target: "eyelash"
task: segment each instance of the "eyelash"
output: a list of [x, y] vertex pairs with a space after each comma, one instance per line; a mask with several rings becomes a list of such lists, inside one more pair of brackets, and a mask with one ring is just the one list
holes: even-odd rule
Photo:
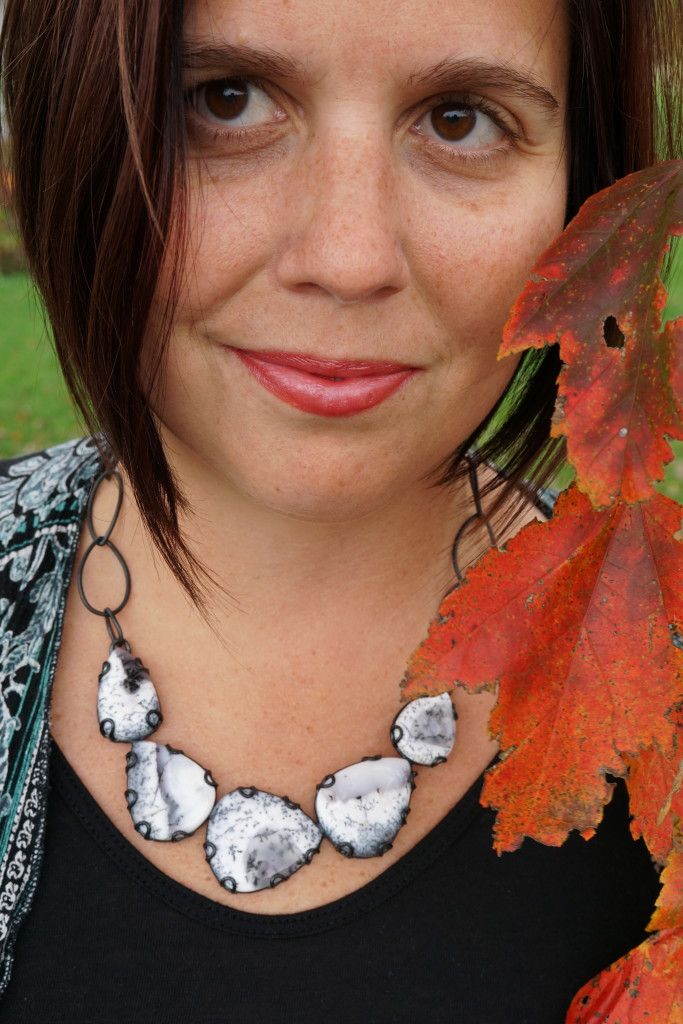
[[[520, 131], [511, 124], [508, 119], [501, 114], [500, 110], [481, 97], [473, 97], [467, 93], [450, 93], [432, 96], [422, 108], [422, 112], [416, 121], [413, 114], [413, 131], [427, 144], [437, 148], [448, 160], [468, 163], [472, 165], [483, 166], [488, 164], [497, 157], [504, 155], [513, 143], [519, 142], [523, 137]], [[414, 126], [426, 117], [438, 106], [447, 103], [459, 104], [481, 113], [488, 117], [505, 135], [500, 144], [487, 150], [469, 150], [449, 145], [433, 137], [419, 133]]]
[[[483, 98], [452, 92], [433, 96], [409, 112], [403, 120], [411, 119], [413, 134], [418, 136], [423, 143], [439, 153], [448, 160], [473, 165], [484, 166], [507, 152], [511, 144], [520, 141], [523, 137], [521, 132], [495, 107]], [[416, 125], [438, 106], [445, 103], [461, 104], [485, 115], [503, 132], [504, 138], [499, 145], [483, 151], [469, 150], [453, 146], [418, 131]], [[220, 127], [202, 119], [196, 112], [196, 98], [200, 91], [216, 80], [211, 79], [192, 86], [185, 94], [188, 121], [192, 130], [214, 145], [223, 142], [236, 143], [259, 140], [281, 125], [282, 121], [278, 119], [262, 124], [233, 127]], [[253, 77], [231, 75], [226, 77], [260, 89], [268, 95], [276, 106], [279, 102], [272, 84]]]

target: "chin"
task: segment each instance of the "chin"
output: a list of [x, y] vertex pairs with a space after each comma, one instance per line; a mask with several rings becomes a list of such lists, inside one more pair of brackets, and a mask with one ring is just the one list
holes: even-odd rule
[[341, 469], [338, 473], [331, 472], [298, 478], [295, 484], [290, 478], [280, 484], [270, 481], [253, 494], [253, 499], [258, 503], [281, 515], [302, 520], [335, 523], [358, 520], [371, 516], [396, 501], [397, 493], [404, 492], [404, 488], [397, 488], [395, 481], [383, 481], [376, 478], [360, 479]]

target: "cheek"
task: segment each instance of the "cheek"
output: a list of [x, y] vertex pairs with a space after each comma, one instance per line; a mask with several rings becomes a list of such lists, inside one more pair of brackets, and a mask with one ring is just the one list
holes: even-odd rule
[[532, 268], [543, 251], [563, 229], [565, 210], [564, 176], [558, 172], [559, 180], [550, 191], [539, 185], [540, 200], [527, 192], [490, 194], [485, 201], [462, 204], [451, 210], [442, 208], [426, 225], [418, 258], [425, 271], [424, 286], [428, 288], [433, 306], [437, 309], [441, 320], [461, 337], [468, 337], [497, 345], [511, 307], [529, 279]]
[[[185, 258], [179, 285], [176, 321], [178, 325], [189, 325], [199, 322], [210, 313], [217, 302], [223, 302], [239, 291], [263, 266], [267, 258], [271, 241], [238, 188], [232, 191], [217, 184], [205, 183], [200, 187], [191, 187], [188, 195], [186, 213]], [[162, 273], [158, 294], [162, 296], [171, 283], [172, 265], [170, 261]]]
[[[215, 360], [215, 354], [207, 340], [207, 329], [220, 316], [227, 303], [261, 272], [272, 248], [272, 240], [258, 221], [250, 188], [233, 184], [229, 190], [222, 181], [195, 181], [197, 170], [189, 166], [189, 184], [182, 217], [179, 209], [177, 221], [185, 224], [184, 238], [169, 241], [167, 259], [162, 266], [145, 334], [140, 364], [140, 376], [142, 389], [151, 395], [154, 408], [159, 413], [177, 404], [173, 389], [176, 379], [187, 383], [207, 373], [207, 360]], [[158, 384], [159, 340], [163, 333], [168, 301], [172, 294], [174, 299], [172, 338], [164, 357], [163, 388]], [[182, 384], [174, 390], [183, 396], [186, 386]], [[207, 376], [218, 379], [213, 366]]]

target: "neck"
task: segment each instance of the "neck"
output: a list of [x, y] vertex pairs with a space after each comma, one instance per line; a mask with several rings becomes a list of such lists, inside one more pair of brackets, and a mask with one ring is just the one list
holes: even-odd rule
[[356, 516], [335, 519], [307, 518], [257, 506], [248, 499], [195, 506], [199, 514], [182, 526], [193, 551], [225, 589], [244, 605], [264, 608], [286, 595], [290, 604], [296, 600], [315, 605], [341, 592], [369, 595], [411, 587], [428, 587], [441, 596], [452, 584], [451, 549], [456, 530], [468, 513], [466, 505], [451, 493], [428, 492], [423, 495], [404, 495], [400, 501]]
[[[333, 693], [354, 674], [363, 686], [384, 669], [393, 707], [406, 659], [425, 635], [427, 626], [455, 579], [451, 558], [452, 541], [459, 527], [474, 511], [468, 483], [449, 489], [428, 486], [405, 490], [388, 500], [353, 509], [339, 505], [324, 516], [314, 509], [279, 508], [255, 500], [243, 490], [215, 485], [210, 476], [184, 475], [183, 480], [191, 514], [182, 528], [192, 551], [220, 586], [209, 598], [210, 627], [188, 599], [149, 540], [128, 487], [115, 538], [130, 567], [134, 590], [121, 624], [135, 650], [150, 650], [153, 635], [161, 646], [171, 635], [207, 657], [219, 638], [223, 652], [215, 651], [221, 679], [228, 664], [232, 679], [245, 672], [250, 689], [263, 688], [265, 693], [282, 675], [282, 664], [306, 668], [307, 692], [327, 687]], [[462, 567], [489, 544], [484, 530], [469, 534], [458, 550]], [[111, 517], [113, 492], [105, 490], [94, 511], [104, 527]], [[112, 581], [101, 595], [93, 594], [101, 606], [111, 603]]]
[[[187, 497], [189, 514], [181, 523], [182, 534], [198, 560], [241, 608], [266, 614], [286, 598], [288, 609], [302, 608], [304, 615], [349, 593], [362, 606], [409, 589], [423, 593], [434, 612], [444, 594], [454, 583], [451, 555], [453, 540], [460, 524], [474, 512], [471, 491], [466, 481], [447, 488], [425, 481], [388, 488], [334, 487], [321, 488], [317, 493], [307, 485], [292, 486], [289, 493], [255, 493], [249, 485], [237, 485], [224, 474], [175, 452], [172, 465]], [[474, 532], [464, 540], [460, 554], [463, 565], [481, 551], [482, 538]], [[131, 517], [137, 528], [135, 509]]]

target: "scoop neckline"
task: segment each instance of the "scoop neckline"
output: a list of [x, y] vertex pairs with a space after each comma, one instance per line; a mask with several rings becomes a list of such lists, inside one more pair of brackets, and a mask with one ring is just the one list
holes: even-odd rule
[[107, 817], [56, 743], [52, 738], [50, 783], [88, 835], [115, 865], [136, 884], [178, 912], [217, 930], [247, 937], [280, 938], [320, 933], [351, 921], [374, 908], [413, 881], [453, 844], [478, 817], [494, 813], [481, 806], [479, 799], [486, 771], [496, 762], [496, 758], [430, 832], [382, 873], [356, 890], [327, 904], [288, 914], [262, 914], [229, 907], [205, 897], [165, 874], [141, 854]]

